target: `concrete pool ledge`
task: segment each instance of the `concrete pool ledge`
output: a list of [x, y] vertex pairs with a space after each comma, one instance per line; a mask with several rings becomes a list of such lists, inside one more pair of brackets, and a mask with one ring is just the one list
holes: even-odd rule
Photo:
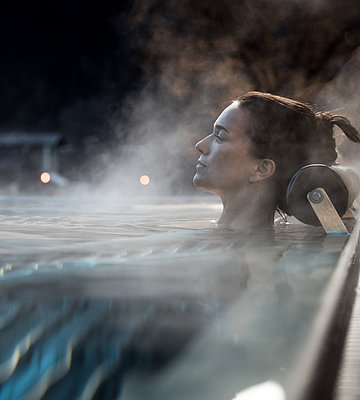
[[309, 335], [307, 343], [293, 371], [288, 398], [298, 400], [333, 399], [335, 387], [345, 341], [346, 334], [349, 324], [352, 307], [354, 302], [359, 272], [359, 258], [360, 246], [359, 242], [360, 226], [360, 221], [358, 218], [356, 224], [350, 235], [340, 256], [333, 274], [329, 281], [322, 297], [321, 304]]

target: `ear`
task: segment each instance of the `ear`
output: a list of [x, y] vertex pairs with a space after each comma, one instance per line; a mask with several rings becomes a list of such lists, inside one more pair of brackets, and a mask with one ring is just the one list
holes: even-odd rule
[[252, 171], [250, 171], [249, 178], [249, 182], [253, 183], [261, 181], [271, 177], [275, 172], [276, 168], [276, 165], [274, 161], [270, 159], [260, 159]]

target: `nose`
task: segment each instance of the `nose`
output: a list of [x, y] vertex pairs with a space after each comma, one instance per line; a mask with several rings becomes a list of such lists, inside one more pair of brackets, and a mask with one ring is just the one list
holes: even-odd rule
[[205, 155], [208, 154], [209, 151], [208, 140], [210, 136], [210, 135], [200, 140], [197, 144], [196, 142], [195, 148], [201, 153]]

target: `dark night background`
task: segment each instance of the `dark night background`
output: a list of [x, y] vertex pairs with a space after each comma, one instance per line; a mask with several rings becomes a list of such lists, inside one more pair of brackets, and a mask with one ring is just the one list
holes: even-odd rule
[[[40, 1], [11, 0], [2, 2], [0, 7], [1, 52], [0, 75], [0, 132], [23, 131], [32, 132], [59, 131], [64, 135], [64, 147], [69, 146], [62, 167], [63, 174], [80, 174], [94, 167], [95, 159], [98, 170], [93, 176], [96, 180], [109, 159], [98, 155], [109, 151], [115, 157], [114, 148], [119, 149], [131, 136], [144, 137], [147, 129], [139, 129], [136, 135], [131, 131], [135, 125], [143, 126], [150, 115], [167, 121], [176, 130], [182, 129], [188, 147], [204, 135], [211, 125], [214, 117], [235, 94], [251, 89], [267, 91], [312, 102], [325, 85], [336, 77], [360, 44], [360, 5], [357, 0], [242, 0], [204, 1], [174, 0], [94, 1], [86, 0]], [[138, 102], [142, 104], [141, 112], [136, 112]]]

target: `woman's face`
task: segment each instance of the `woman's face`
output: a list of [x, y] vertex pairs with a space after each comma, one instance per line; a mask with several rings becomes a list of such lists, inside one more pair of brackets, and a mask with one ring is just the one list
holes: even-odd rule
[[237, 191], [249, 184], [249, 176], [251, 172], [257, 166], [257, 159], [251, 154], [251, 143], [246, 134], [249, 126], [249, 116], [248, 111], [242, 109], [236, 101], [223, 111], [215, 122], [213, 133], [209, 135], [197, 143], [195, 147], [201, 153], [196, 168], [196, 173], [193, 179], [194, 184], [201, 189], [218, 194], [224, 194]]

